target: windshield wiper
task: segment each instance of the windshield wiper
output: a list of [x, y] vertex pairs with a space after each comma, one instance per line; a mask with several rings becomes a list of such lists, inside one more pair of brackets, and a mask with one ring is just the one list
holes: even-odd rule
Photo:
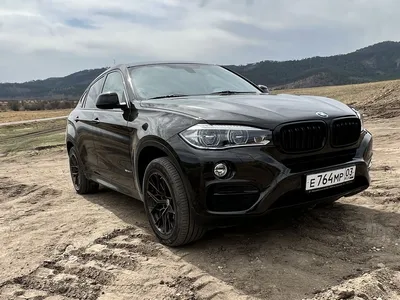
[[[255, 93], [257, 92], [241, 91], [235, 91], [226, 90], [222, 91], [215, 92], [208, 94], [203, 94], [205, 95], [225, 95], [242, 94]], [[182, 97], [186, 97], [190, 95], [184, 94], [168, 94], [170, 95], [166, 95], [149, 98], [150, 99], [156, 99], [167, 98]], [[202, 94], [198, 94], [201, 95], [203, 95]], [[192, 96], [194, 96], [193, 94]]]
[[209, 95], [228, 95], [241, 94], [252, 93], [256, 93], [254, 92], [247, 91], [245, 92], [237, 91], [225, 90], [224, 91], [214, 92]]
[[182, 97], [189, 96], [185, 94], [170, 94], [168, 95], [159, 96], [150, 98], [148, 99], [156, 99], [167, 98]]

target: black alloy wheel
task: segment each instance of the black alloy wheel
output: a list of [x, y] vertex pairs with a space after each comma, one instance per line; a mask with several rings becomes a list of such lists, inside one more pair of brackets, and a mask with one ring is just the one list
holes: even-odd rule
[[190, 208], [188, 195], [184, 183], [173, 162], [167, 157], [161, 157], [155, 159], [149, 163], [145, 170], [143, 182], [143, 199], [146, 212], [149, 222], [154, 233], [161, 243], [173, 247], [185, 245], [201, 238], [205, 232], [205, 228], [198, 224]]
[[91, 180], [87, 179], [83, 171], [83, 167], [75, 147], [72, 147], [68, 153], [69, 159], [70, 173], [72, 181], [74, 188], [78, 194], [86, 194], [95, 192], [99, 189], [99, 184]]
[[75, 190], [79, 190], [80, 186], [81, 178], [80, 174], [79, 169], [78, 161], [76, 156], [75, 153], [72, 153], [69, 158], [70, 170], [71, 177]]
[[147, 195], [149, 200], [148, 204], [148, 208], [153, 222], [158, 231], [163, 235], [169, 235], [173, 230], [176, 224], [175, 211], [175, 207], [174, 200], [172, 195], [171, 190], [166, 180], [160, 172], [154, 171], [149, 177], [147, 184]]

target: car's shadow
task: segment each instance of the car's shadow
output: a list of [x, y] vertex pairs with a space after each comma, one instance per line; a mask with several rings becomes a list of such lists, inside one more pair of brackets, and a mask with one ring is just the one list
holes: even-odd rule
[[[362, 206], [339, 203], [326, 208], [318, 208], [305, 212], [286, 211], [274, 214], [263, 220], [248, 223], [239, 227], [212, 230], [201, 240], [181, 248], [170, 248], [173, 252], [184, 260], [198, 267], [204, 271], [224, 281], [247, 294], [262, 298], [281, 299], [300, 299], [316, 290], [322, 289], [345, 279], [357, 276], [364, 272], [377, 268], [382, 263], [390, 267], [400, 267], [400, 215]], [[141, 202], [137, 200], [104, 189], [98, 194], [84, 196], [87, 200], [104, 207], [128, 224], [139, 226], [152, 234]]]

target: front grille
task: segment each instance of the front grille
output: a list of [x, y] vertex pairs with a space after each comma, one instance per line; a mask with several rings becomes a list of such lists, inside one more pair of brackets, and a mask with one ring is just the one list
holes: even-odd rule
[[347, 118], [343, 119], [335, 120], [332, 124], [332, 134], [331, 143], [333, 147], [341, 147], [353, 144], [357, 142], [360, 136], [361, 132], [361, 123], [360, 119], [356, 118]]
[[286, 152], [296, 153], [312, 151], [321, 149], [325, 144], [327, 134], [326, 125], [324, 122], [305, 122], [303, 123], [289, 124], [282, 127], [279, 132], [279, 144], [282, 150]]

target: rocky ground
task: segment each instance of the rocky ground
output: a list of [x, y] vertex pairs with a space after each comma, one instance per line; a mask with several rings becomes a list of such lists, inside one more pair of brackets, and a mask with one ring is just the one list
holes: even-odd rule
[[66, 152], [62, 149], [47, 149], [9, 155], [0, 158], [0, 299], [272, 299], [276, 300], [297, 299], [356, 299], [373, 300], [400, 299], [400, 187], [398, 180], [400, 173], [400, 118], [372, 119], [366, 123], [375, 136], [375, 151], [371, 187], [359, 195], [342, 199], [331, 207], [315, 209], [296, 216], [282, 216], [238, 228], [214, 230], [199, 242], [182, 248], [170, 249], [159, 244], [152, 235], [141, 202], [104, 189], [95, 195], [79, 196], [74, 192], [70, 180]]

